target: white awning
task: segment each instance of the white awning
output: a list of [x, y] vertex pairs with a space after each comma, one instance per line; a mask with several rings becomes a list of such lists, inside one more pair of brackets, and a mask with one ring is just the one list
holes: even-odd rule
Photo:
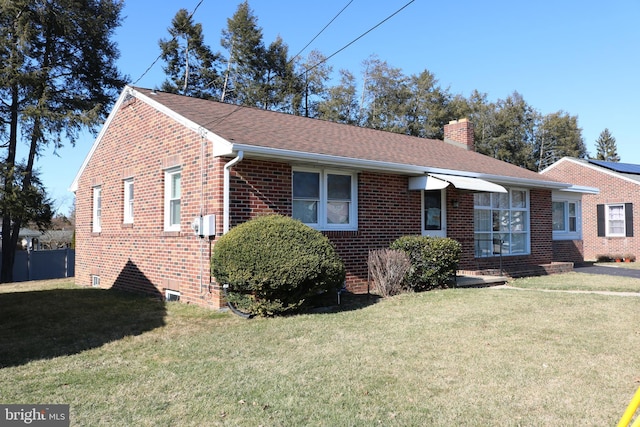
[[458, 189], [478, 192], [507, 193], [507, 191], [503, 186], [478, 178], [468, 177], [455, 175], [435, 174], [428, 174], [424, 176], [414, 177], [409, 178], [409, 190], [433, 190], [442, 189], [446, 187], [450, 184]]

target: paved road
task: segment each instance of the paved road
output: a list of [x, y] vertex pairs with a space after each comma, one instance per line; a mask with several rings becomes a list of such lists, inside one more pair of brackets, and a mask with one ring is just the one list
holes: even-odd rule
[[580, 273], [600, 274], [605, 275], [636, 278], [640, 279], [640, 269], [629, 269], [622, 267], [617, 266], [613, 267], [594, 265], [590, 265], [587, 264], [583, 265], [578, 265], [574, 266], [574, 271]]

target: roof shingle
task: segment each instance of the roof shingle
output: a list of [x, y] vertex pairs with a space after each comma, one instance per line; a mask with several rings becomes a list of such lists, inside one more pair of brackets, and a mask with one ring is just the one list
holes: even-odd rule
[[259, 109], [234, 105], [134, 87], [135, 90], [161, 104], [167, 108], [230, 142], [258, 147], [348, 158], [417, 166], [426, 168], [443, 169], [542, 182], [559, 183], [554, 180], [534, 172], [440, 140], [427, 139], [394, 133]]

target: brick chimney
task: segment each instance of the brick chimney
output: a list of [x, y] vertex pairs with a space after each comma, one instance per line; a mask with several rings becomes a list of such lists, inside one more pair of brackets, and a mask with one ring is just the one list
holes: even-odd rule
[[473, 123], [466, 118], [461, 118], [463, 119], [450, 121], [449, 124], [444, 125], [444, 142], [453, 143], [457, 145], [461, 145], [469, 151], [475, 151], [474, 140], [474, 128]]

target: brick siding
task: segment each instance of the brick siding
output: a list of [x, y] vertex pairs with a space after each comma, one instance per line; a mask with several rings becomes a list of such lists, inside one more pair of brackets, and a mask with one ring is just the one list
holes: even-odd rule
[[[615, 176], [611, 174], [586, 165], [579, 164], [573, 161], [562, 161], [544, 173], [543, 175], [566, 182], [571, 182], [577, 185], [599, 188], [600, 193], [596, 195], [586, 194], [582, 198], [583, 253], [585, 261], [595, 261], [599, 255], [633, 254], [640, 258], [640, 220], [638, 216], [640, 212], [640, 183], [635, 183]], [[598, 237], [597, 232], [597, 204], [626, 203], [633, 202], [634, 229], [633, 233], [634, 237]]]
[[[166, 289], [179, 291], [183, 302], [218, 308], [222, 305], [219, 285], [209, 282], [209, 255], [215, 242], [196, 238], [190, 227], [192, 219], [201, 214], [216, 214], [217, 235], [221, 235], [223, 226], [223, 168], [231, 158], [213, 158], [210, 143], [204, 145], [201, 136], [134, 98], [124, 104], [114, 117], [79, 180], [76, 196], [77, 234], [76, 283], [90, 287], [92, 275], [100, 276], [100, 287], [128, 289], [163, 297]], [[408, 176], [362, 171], [358, 173], [358, 231], [325, 231], [347, 267], [347, 287], [354, 292], [367, 292], [367, 257], [370, 250], [386, 247], [400, 236], [421, 234], [421, 191], [408, 191]], [[291, 164], [246, 158], [231, 168], [230, 193], [231, 227], [257, 216], [272, 213], [291, 215]], [[498, 262], [497, 257], [476, 259], [474, 255], [473, 228], [473, 194], [449, 187], [447, 191], [448, 235], [463, 244], [463, 254], [460, 267], [464, 269], [495, 268]], [[531, 256], [503, 257], [504, 266], [551, 263], [551, 191], [531, 190]], [[165, 170], [171, 167], [181, 167], [181, 226], [178, 232], [164, 232], [164, 190]], [[124, 178], [134, 178], [134, 224], [123, 224]], [[100, 233], [92, 233], [92, 188], [97, 185], [102, 187], [102, 228]]]

